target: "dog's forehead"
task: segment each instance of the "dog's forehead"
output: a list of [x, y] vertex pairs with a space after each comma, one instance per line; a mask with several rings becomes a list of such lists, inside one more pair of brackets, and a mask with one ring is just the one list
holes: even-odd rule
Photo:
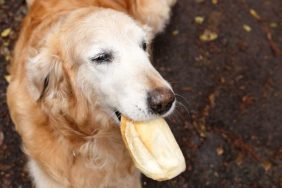
[[104, 10], [102, 11], [98, 11], [92, 14], [91, 16], [87, 17], [84, 23], [91, 26], [86, 28], [91, 28], [91, 34], [95, 41], [96, 40], [112, 40], [112, 41], [120, 39], [125, 40], [140, 40], [145, 37], [145, 32], [141, 26], [142, 25], [139, 25], [131, 18], [129, 16], [119, 12], [111, 10]]
[[64, 40], [63, 44], [67, 50], [71, 49], [77, 55], [81, 55], [88, 58], [104, 50], [115, 51], [120, 53], [136, 47], [140, 48], [139, 47], [143, 40], [146, 40], [147, 36], [144, 28], [134, 20], [126, 14], [108, 9], [110, 10], [100, 10], [91, 12], [87, 11], [85, 16], [81, 16], [83, 12], [78, 12], [73, 18], [69, 19], [65, 27], [68, 26], [66, 30], [62, 35]]

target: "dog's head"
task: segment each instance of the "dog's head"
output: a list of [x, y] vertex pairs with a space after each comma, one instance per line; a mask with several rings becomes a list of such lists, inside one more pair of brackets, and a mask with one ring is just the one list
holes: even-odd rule
[[147, 47], [150, 41], [148, 31], [127, 15], [111, 10], [93, 10], [76, 11], [70, 15], [66, 16], [61, 22], [54, 26], [53, 30], [46, 39], [47, 44], [35, 57], [31, 58], [27, 65], [27, 68], [31, 85], [30, 90], [35, 100], [52, 100], [57, 97], [60, 100], [65, 100], [64, 98], [71, 95], [81, 95], [90, 103], [99, 107], [112, 114], [117, 111], [134, 120], [146, 120], [169, 114], [174, 108], [175, 99], [174, 94], [168, 82], [164, 80], [152, 65], [150, 61]]

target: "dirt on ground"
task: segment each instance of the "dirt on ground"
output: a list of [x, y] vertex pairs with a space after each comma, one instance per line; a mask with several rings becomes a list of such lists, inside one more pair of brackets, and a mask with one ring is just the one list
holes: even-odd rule
[[[154, 64], [161, 73], [172, 85], [176, 93], [178, 102], [175, 112], [167, 119], [186, 158], [187, 170], [175, 179], [164, 182], [157, 182], [143, 177], [142, 181], [145, 188], [187, 188], [214, 187], [243, 188], [251, 187], [274, 188], [282, 187], [282, 40], [282, 0], [179, 0], [173, 10], [172, 19], [165, 32], [161, 34], [153, 41]], [[8, 112], [6, 101], [7, 73], [6, 69], [11, 57], [11, 51], [18, 35], [21, 21], [27, 10], [23, 0], [0, 0], [0, 105], [0, 188], [32, 188], [30, 180], [25, 168], [26, 159], [21, 150], [21, 140], [15, 131]]]

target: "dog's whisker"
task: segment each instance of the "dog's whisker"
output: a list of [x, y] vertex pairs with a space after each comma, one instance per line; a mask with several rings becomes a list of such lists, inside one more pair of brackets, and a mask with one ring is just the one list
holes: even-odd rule
[[179, 110], [179, 108], [178, 110], [176, 105], [175, 111], [171, 114], [168, 116], [167, 115], [168, 120], [171, 120], [175, 122], [179, 122], [179, 120], [184, 121], [185, 120], [181, 114]]
[[179, 119], [174, 116], [179, 114], [177, 114], [174, 112], [174, 113], [168, 116], [167, 117], [168, 120], [170, 121], [177, 122]]
[[188, 113], [190, 118], [192, 117], [190, 109], [188, 100], [183, 96], [179, 94], [175, 93], [176, 99], [177, 97], [183, 99], [183, 102], [186, 104], [184, 104], [181, 102], [177, 100], [176, 103], [177, 104], [179, 104], [185, 108], [185, 109]]
[[185, 111], [186, 111], [188, 115], [188, 119], [192, 122], [192, 114], [188, 107], [187, 107], [182, 103], [178, 101], [176, 102], [176, 106], [183, 107]]
[[180, 97], [182, 100], [183, 98], [183, 100], [185, 103], [185, 105], [189, 106], [189, 103], [187, 99], [183, 96], [179, 94], [175, 93], [176, 98], [177, 97]]
[[177, 108], [175, 109], [177, 113], [176, 112], [177, 118], [178, 120], [185, 121], [185, 116], [181, 115], [184, 113], [180, 113], [182, 112]]

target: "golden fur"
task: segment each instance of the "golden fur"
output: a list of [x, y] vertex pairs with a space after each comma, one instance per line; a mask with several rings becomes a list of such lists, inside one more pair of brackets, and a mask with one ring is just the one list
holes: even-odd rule
[[[98, 8], [109, 8], [126, 13], [142, 24], [146, 25], [151, 28], [151, 35], [155, 35], [163, 29], [169, 17], [170, 7], [174, 4], [174, 0], [53, 0], [28, 0], [29, 12], [23, 23], [21, 33], [15, 48], [13, 60], [10, 69], [11, 79], [7, 94], [9, 110], [16, 129], [22, 138], [24, 151], [29, 158], [29, 167], [37, 187], [95, 188], [106, 187], [133, 188], [141, 187], [139, 172], [135, 168], [123, 144], [119, 130], [114, 121], [104, 112], [100, 109], [99, 105], [93, 105], [86, 97], [81, 94], [74, 81], [76, 74], [76, 66], [61, 62], [71, 61], [76, 58], [65, 51], [56, 39], [62, 39], [67, 32], [71, 33], [69, 27]], [[43, 49], [44, 53], [53, 55], [39, 57], [39, 61], [49, 61], [48, 66], [40, 65], [28, 68], [26, 63], [38, 54]], [[79, 12], [63, 25], [62, 31], [52, 36], [52, 30], [56, 30], [57, 25], [64, 21], [65, 16], [82, 7], [86, 8]], [[40, 74], [50, 74], [47, 92], [42, 92], [44, 88], [44, 80], [38, 78]], [[27, 72], [33, 72], [32, 76], [27, 76]]]

